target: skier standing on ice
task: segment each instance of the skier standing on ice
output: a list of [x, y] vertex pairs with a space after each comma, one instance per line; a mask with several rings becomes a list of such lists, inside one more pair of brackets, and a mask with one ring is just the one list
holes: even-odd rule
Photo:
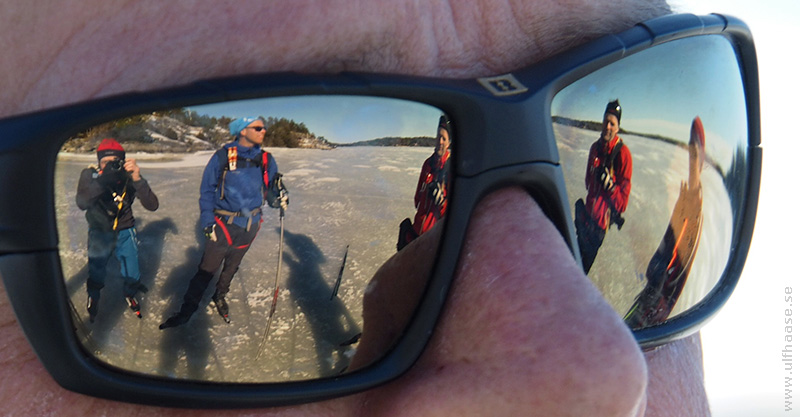
[[449, 189], [450, 147], [452, 140], [452, 134], [449, 121], [446, 116], [442, 115], [437, 126], [437, 134], [436, 145], [433, 153], [423, 164], [414, 198], [415, 206], [417, 210], [412, 224], [410, 219], [405, 219], [401, 224], [397, 247], [398, 251], [415, 239], [432, 228], [439, 219], [443, 218], [446, 212]]
[[94, 322], [99, 310], [100, 293], [105, 283], [107, 264], [113, 252], [119, 261], [121, 274], [124, 281], [123, 295], [130, 309], [141, 319], [140, 305], [135, 295], [144, 288], [140, 282], [140, 276], [138, 260], [138, 244], [132, 207], [133, 201], [138, 197], [143, 207], [150, 211], [155, 211], [159, 205], [158, 199], [151, 189], [147, 181], [142, 177], [135, 159], [125, 159], [126, 154], [122, 146], [114, 139], [108, 138], [102, 140], [97, 149], [98, 166], [89, 166], [81, 172], [76, 195], [76, 204], [82, 210], [86, 210], [85, 216], [89, 224], [88, 237], [88, 270], [87, 289], [88, 297], [87, 308], [91, 322]]
[[200, 221], [207, 239], [203, 255], [196, 273], [189, 283], [180, 311], [160, 325], [160, 329], [174, 327], [186, 323], [197, 309], [205, 291], [217, 270], [222, 264], [222, 269], [212, 299], [219, 314], [228, 322], [229, 309], [225, 299], [233, 277], [260, 228], [262, 207], [266, 201], [271, 207], [287, 209], [288, 203], [288, 194], [283, 186], [277, 165], [272, 155], [261, 149], [266, 131], [263, 117], [244, 117], [232, 121], [229, 126], [233, 141], [225, 145], [212, 156], [205, 169], [200, 190]]

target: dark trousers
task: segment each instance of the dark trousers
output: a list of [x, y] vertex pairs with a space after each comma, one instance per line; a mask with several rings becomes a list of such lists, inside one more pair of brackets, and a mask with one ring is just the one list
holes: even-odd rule
[[140, 288], [140, 276], [138, 260], [138, 243], [135, 228], [130, 228], [117, 231], [102, 231], [90, 228], [88, 235], [88, 270], [87, 289], [88, 295], [94, 299], [99, 300], [101, 291], [104, 286], [107, 273], [106, 268], [112, 254], [118, 259], [120, 266], [120, 273], [124, 281], [124, 296], [134, 296]]
[[603, 243], [606, 231], [597, 225], [590, 217], [582, 199], [576, 200], [575, 208], [576, 216], [575, 223], [581, 257], [583, 262], [584, 271], [587, 275], [596, 258], [599, 249]]
[[258, 224], [251, 226], [249, 231], [236, 225], [222, 225], [218, 224], [215, 229], [217, 241], [207, 240], [203, 255], [196, 273], [190, 282], [181, 309], [181, 314], [190, 315], [196, 311], [205, 291], [217, 270], [222, 266], [219, 279], [216, 288], [215, 296], [225, 296], [229, 291], [231, 281], [250, 245], [257, 235], [259, 228]]

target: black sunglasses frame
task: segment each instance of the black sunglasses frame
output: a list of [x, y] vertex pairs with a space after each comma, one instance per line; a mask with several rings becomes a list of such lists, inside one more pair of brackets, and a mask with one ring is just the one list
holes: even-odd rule
[[[726, 16], [671, 15], [649, 21], [616, 35], [606, 36], [513, 74], [512, 95], [495, 94], [475, 79], [459, 80], [366, 74], [306, 75], [284, 73], [209, 80], [157, 92], [127, 94], [0, 120], [0, 166], [4, 166], [0, 190], [5, 197], [0, 203], [0, 273], [18, 320], [40, 360], [58, 383], [71, 390], [108, 399], [166, 406], [216, 408], [275, 406], [309, 402], [355, 393], [396, 378], [412, 366], [422, 352], [435, 327], [453, 277], [471, 213], [481, 198], [498, 188], [515, 184], [528, 190], [556, 226], [574, 253], [579, 254], [550, 118], [550, 103], [555, 93], [575, 80], [633, 53], [674, 39], [713, 34], [725, 36], [738, 54], [747, 106], [749, 147], [747, 197], [734, 233], [729, 263], [718, 285], [698, 306], [660, 325], [633, 332], [643, 349], [692, 334], [719, 309], [730, 296], [744, 265], [755, 222], [761, 167], [758, 78], [755, 50], [750, 32], [742, 21]], [[199, 382], [148, 376], [117, 369], [102, 363], [85, 351], [75, 335], [59, 257], [55, 210], [54, 183], [55, 160], [63, 142], [73, 134], [109, 120], [152, 111], [222, 101], [279, 96], [327, 94], [385, 96], [427, 103], [449, 114], [455, 133], [453, 199], [438, 253], [438, 260], [424, 295], [401, 341], [382, 359], [364, 369], [336, 377], [301, 382], [246, 384]]]

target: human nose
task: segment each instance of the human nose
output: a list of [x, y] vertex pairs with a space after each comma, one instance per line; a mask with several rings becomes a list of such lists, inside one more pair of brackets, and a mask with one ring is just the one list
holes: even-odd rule
[[620, 416], [640, 415], [645, 405], [647, 373], [643, 356], [631, 333], [582, 272], [556, 229], [529, 195], [521, 189], [509, 187], [487, 196], [473, 213], [449, 299], [428, 349], [407, 378], [415, 378], [414, 393], [436, 395], [435, 408], [427, 401], [414, 402], [422, 407], [410, 415], [436, 415], [437, 411], [473, 409], [476, 415], [520, 415], [562, 416], [585, 415]]

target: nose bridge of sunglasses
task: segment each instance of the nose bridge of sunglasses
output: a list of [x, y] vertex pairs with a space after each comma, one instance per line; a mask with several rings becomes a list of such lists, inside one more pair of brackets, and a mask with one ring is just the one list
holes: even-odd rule
[[471, 176], [496, 168], [535, 162], [558, 164], [558, 154], [556, 145], [552, 137], [549, 121], [549, 110], [540, 96], [543, 91], [525, 100], [515, 102], [499, 101], [488, 103], [484, 106], [484, 113], [479, 117], [463, 117], [456, 120], [455, 129], [459, 140], [453, 145], [458, 153], [458, 164], [457, 173], [462, 176]]

